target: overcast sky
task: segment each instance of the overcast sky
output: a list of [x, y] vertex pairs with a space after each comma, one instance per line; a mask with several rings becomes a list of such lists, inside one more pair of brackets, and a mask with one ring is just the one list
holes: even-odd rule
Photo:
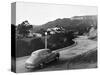
[[93, 6], [80, 6], [76, 5], [78, 6], [74, 5], [63, 5], [59, 4], [61, 5], [57, 4], [56, 5], [54, 4], [49, 4], [33, 3], [21, 2], [17, 2], [16, 5], [16, 25], [20, 24], [22, 21], [28, 20], [30, 24], [36, 25], [40, 25], [44, 24], [49, 21], [52, 21], [58, 18], [69, 18], [74, 16], [89, 15], [97, 15], [97, 7]]

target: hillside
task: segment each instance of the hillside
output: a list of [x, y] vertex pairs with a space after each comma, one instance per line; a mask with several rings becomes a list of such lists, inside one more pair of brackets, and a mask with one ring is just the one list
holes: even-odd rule
[[48, 28], [58, 27], [62, 27], [66, 29], [67, 31], [70, 30], [77, 31], [81, 33], [79, 34], [83, 34], [85, 31], [85, 33], [90, 31], [89, 30], [92, 24], [96, 29], [97, 27], [97, 15], [88, 15], [90, 16], [86, 15], [88, 16], [76, 16], [69, 18], [65, 18], [61, 19], [59, 18], [53, 21], [51, 21], [40, 26], [34, 27], [33, 28], [33, 32], [38, 32], [42, 30], [40, 29], [45, 30]]
[[[44, 34], [45, 30], [49, 28], [58, 27], [62, 27], [64, 29], [64, 33], [58, 33], [57, 35], [57, 33], [54, 35], [49, 35], [48, 42], [48, 48], [52, 49], [53, 50], [58, 49], [72, 45], [75, 42], [71, 39], [73, 39], [80, 35], [88, 35], [89, 40], [90, 39], [94, 39], [93, 40], [97, 39], [97, 16], [77, 16], [70, 18], [66, 18], [60, 19], [60, 18], [53, 21], [51, 21], [41, 26], [34, 26], [33, 24], [33, 32], [35, 32], [39, 33]], [[16, 56], [19, 56], [17, 57], [22, 56], [28, 55], [33, 51], [34, 51], [38, 49], [44, 48], [44, 36], [40, 38], [34, 37], [29, 38], [25, 37], [20, 39], [17, 39], [16, 50]], [[24, 24], [25, 22], [26, 26], [28, 25], [26, 23], [29, 21], [25, 21], [23, 22]], [[73, 33], [74, 31], [74, 35]]]

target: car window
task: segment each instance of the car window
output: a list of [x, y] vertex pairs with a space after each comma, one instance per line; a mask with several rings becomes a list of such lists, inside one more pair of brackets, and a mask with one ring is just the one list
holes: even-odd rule
[[41, 57], [47, 56], [45, 55], [49, 54], [48, 51], [44, 51], [39, 54]]

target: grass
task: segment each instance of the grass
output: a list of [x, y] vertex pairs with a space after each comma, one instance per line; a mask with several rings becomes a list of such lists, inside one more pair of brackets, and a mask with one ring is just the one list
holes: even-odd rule
[[70, 59], [70, 63], [83, 62], [88, 62], [86, 63], [92, 62], [96, 62], [97, 60], [97, 50], [93, 50], [95, 51], [89, 51], [81, 55], [79, 55]]
[[[97, 50], [89, 51], [81, 55], [78, 55], [79, 56], [73, 57], [74, 58], [68, 59], [68, 69], [73, 69], [73, 66], [74, 68], [79, 68], [83, 66], [83, 67], [88, 67], [88, 65], [91, 65], [90, 67], [92, 67], [93, 66], [96, 65], [95, 67], [97, 66]], [[75, 67], [76, 64], [76, 67]], [[92, 65], [91, 64], [92, 64]]]

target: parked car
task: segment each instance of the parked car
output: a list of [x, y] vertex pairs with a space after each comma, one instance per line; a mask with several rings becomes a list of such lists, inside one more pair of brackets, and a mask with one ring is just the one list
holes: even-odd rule
[[46, 64], [59, 59], [60, 54], [57, 52], [52, 51], [49, 49], [39, 49], [39, 50], [32, 52], [31, 56], [26, 60], [25, 65], [26, 68], [30, 69], [38, 67], [43, 68], [45, 64]]

